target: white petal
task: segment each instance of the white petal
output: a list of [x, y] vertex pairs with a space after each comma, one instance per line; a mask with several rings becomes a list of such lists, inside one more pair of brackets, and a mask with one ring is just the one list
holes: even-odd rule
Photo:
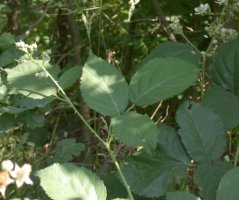
[[4, 188], [0, 188], [0, 192], [2, 195], [4, 199], [5, 197], [5, 195], [6, 187], [2, 187]]
[[16, 180], [16, 184], [19, 189], [24, 183], [24, 181], [20, 180]]
[[29, 177], [25, 177], [24, 182], [27, 184], [32, 185], [33, 183], [33, 182]]

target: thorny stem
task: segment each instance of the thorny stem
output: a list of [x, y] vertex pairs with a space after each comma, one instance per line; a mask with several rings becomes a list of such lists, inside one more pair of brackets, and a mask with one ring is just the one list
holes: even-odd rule
[[238, 160], [239, 156], [239, 143], [238, 143], [235, 156], [234, 161], [234, 167], [238, 166], [237, 165]]
[[[58, 83], [46, 69], [42, 66], [37, 63], [35, 63], [39, 66], [40, 66], [43, 71], [46, 72], [50, 79], [51, 79], [58, 89], [62, 96], [65, 100], [65, 102], [69, 104], [69, 105], [74, 111], [77, 115], [91, 132], [105, 147], [109, 154], [111, 159], [113, 162], [119, 174], [126, 189], [129, 197], [129, 200], [134, 200], [134, 198], [130, 189], [130, 187], [127, 182], [125, 177], [121, 169], [117, 160], [116, 161], [116, 157], [113, 152], [110, 148], [110, 145], [102, 139], [99, 135], [89, 124], [80, 113], [70, 99], [66, 94], [62, 88]], [[34, 63], [34, 59], [32, 57], [32, 59]]]

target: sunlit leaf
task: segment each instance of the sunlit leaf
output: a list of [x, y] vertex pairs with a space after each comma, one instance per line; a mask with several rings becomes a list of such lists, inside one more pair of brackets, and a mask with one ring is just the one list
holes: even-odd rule
[[70, 164], [53, 164], [51, 166], [37, 172], [37, 175], [40, 179], [40, 184], [43, 188], [48, 196], [54, 200], [71, 200], [75, 199], [84, 200], [106, 200], [106, 189], [102, 181], [94, 174], [89, 170], [83, 167], [78, 167], [74, 165]]
[[98, 112], [102, 114], [111, 116], [116, 115], [124, 111], [128, 103], [128, 86], [124, 78], [120, 72], [112, 65], [91, 53], [89, 57], [83, 68], [83, 72], [81, 85], [81, 89], [82, 95], [87, 105]]

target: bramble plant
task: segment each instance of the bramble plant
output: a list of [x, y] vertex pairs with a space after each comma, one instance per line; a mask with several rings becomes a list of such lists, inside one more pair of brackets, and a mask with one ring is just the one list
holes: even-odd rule
[[[75, 66], [63, 71], [57, 64], [52, 64], [50, 52], [42, 52], [36, 43], [28, 44], [8, 33], [3, 33], [0, 37], [0, 46], [2, 53], [0, 60], [1, 73], [0, 82], [0, 133], [7, 135], [8, 141], [1, 141], [0, 147], [9, 146], [8, 140], [14, 143], [11, 154], [6, 148], [0, 152], [2, 167], [0, 173], [0, 190], [3, 198], [21, 199], [26, 197], [28, 187], [36, 191], [30, 198], [61, 200], [79, 199], [84, 200], [142, 200], [146, 199], [187, 200], [238, 200], [239, 169], [238, 165], [239, 153], [238, 131], [239, 117], [239, 40], [237, 31], [226, 26], [239, 13], [239, 3], [235, 0], [215, 0], [221, 12], [215, 14], [208, 3], [202, 4], [195, 8], [195, 15], [203, 17], [205, 26], [204, 37], [210, 39], [208, 46], [202, 51], [186, 36], [184, 27], [179, 16], [172, 17], [169, 24], [166, 28], [184, 39], [186, 43], [178, 42], [165, 42], [156, 46], [139, 63], [137, 69], [128, 82], [121, 71], [109, 61], [100, 58], [92, 48], [83, 67]], [[56, 132], [62, 113], [57, 116], [56, 124], [49, 139], [44, 117], [45, 113], [52, 112], [52, 105], [70, 108], [98, 142], [97, 146], [109, 159], [114, 168], [107, 171], [107, 175], [102, 175], [95, 170], [74, 164], [74, 157], [79, 156], [86, 152], [87, 144], [78, 142], [77, 138], [66, 137], [55, 143]], [[89, 120], [85, 118], [70, 90], [74, 85], [78, 94], [92, 111], [94, 117], [99, 116], [100, 120]], [[91, 46], [91, 24], [88, 9], [86, 13], [82, 12], [81, 16], [87, 30], [87, 35]], [[170, 114], [167, 108], [165, 113], [159, 111], [169, 99], [177, 102], [176, 111]], [[126, 22], [130, 23], [140, 1], [131, 0]], [[125, 146], [127, 151], [121, 159], [115, 148]], [[47, 156], [37, 159], [41, 151], [37, 147], [43, 146]], [[10, 160], [16, 159], [25, 164], [21, 168]], [[31, 185], [18, 189], [12, 187], [14, 181], [19, 188], [25, 183]], [[19, 139], [14, 136], [20, 129], [23, 134]], [[24, 163], [27, 156], [30, 164]], [[29, 177], [33, 167], [32, 178]], [[169, 114], [171, 119], [167, 121]]]

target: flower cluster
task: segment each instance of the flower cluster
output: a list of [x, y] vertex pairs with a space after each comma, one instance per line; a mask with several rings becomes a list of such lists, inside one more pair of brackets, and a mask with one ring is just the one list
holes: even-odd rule
[[183, 32], [183, 28], [181, 24], [180, 23], [179, 17], [173, 16], [175, 17], [173, 17], [170, 19], [171, 23], [170, 22], [169, 27], [173, 30], [175, 34], [182, 34]]
[[208, 3], [204, 4], [201, 4], [197, 7], [194, 9], [196, 15], [204, 15], [212, 13], [211, 12], [211, 11], [210, 7]]
[[10, 160], [5, 160], [1, 162], [0, 181], [0, 192], [2, 195], [4, 199], [5, 197], [5, 192], [8, 185], [15, 182], [18, 189], [19, 188], [24, 184], [24, 183], [32, 185], [33, 183], [29, 176], [30, 176], [31, 170], [31, 165], [29, 164], [25, 164], [21, 167], [19, 167], [17, 163], [13, 164], [14, 163]]
[[17, 48], [22, 51], [26, 53], [26, 54], [30, 54], [34, 52], [37, 48], [37, 44], [35, 43], [34, 43], [30, 45], [29, 45], [22, 41], [17, 42], [15, 43]]

